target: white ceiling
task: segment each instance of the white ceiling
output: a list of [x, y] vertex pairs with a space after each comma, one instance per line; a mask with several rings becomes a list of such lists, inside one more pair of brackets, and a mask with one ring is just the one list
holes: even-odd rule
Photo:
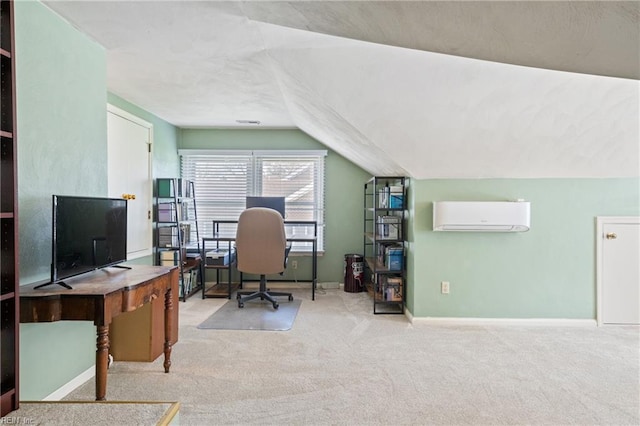
[[[416, 178], [475, 177], [599, 177], [640, 175], [640, 2], [550, 2], [317, 1], [68, 1], [44, 1], [46, 5], [106, 48], [109, 90], [179, 127], [236, 127], [269, 128], [297, 127], [375, 175], [408, 175]], [[241, 124], [236, 120], [259, 120], [259, 125]]]

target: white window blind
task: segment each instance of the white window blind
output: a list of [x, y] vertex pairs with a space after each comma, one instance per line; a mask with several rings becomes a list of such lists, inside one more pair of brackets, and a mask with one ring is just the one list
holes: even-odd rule
[[[247, 196], [285, 196], [285, 221], [316, 221], [318, 225], [318, 250], [323, 252], [324, 230], [324, 175], [326, 151], [227, 151], [205, 150], [180, 150], [182, 177], [194, 182], [198, 214], [198, 225], [201, 236], [213, 235], [212, 220], [237, 220], [240, 214], [244, 210]], [[296, 243], [292, 249], [296, 251], [311, 251], [311, 244]], [[298, 227], [287, 230], [297, 234], [314, 232], [310, 227]]]

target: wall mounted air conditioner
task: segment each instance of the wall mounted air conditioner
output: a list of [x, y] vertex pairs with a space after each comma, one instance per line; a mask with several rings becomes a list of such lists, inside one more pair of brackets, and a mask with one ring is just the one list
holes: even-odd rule
[[433, 203], [433, 231], [460, 231], [483, 232], [521, 232], [528, 231], [530, 227], [530, 203], [523, 201], [490, 202], [482, 201], [442, 201]]

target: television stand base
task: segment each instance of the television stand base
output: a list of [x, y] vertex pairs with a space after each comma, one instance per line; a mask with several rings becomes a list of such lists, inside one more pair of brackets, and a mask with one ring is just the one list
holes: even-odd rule
[[33, 288], [36, 289], [37, 289], [51, 285], [56, 284], [68, 289], [71, 290], [72, 288], [71, 286], [62, 281], [57, 281], [55, 282], [50, 282], [38, 285]]
[[111, 267], [115, 268], [128, 269], [132, 269], [132, 267], [121, 265], [112, 265]]

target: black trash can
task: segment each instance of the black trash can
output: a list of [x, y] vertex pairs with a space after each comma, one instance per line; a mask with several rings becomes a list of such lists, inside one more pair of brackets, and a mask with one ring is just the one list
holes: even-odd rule
[[344, 273], [345, 274], [344, 281], [344, 291], [352, 293], [360, 292], [364, 290], [364, 273], [363, 256], [358, 254], [345, 254]]

